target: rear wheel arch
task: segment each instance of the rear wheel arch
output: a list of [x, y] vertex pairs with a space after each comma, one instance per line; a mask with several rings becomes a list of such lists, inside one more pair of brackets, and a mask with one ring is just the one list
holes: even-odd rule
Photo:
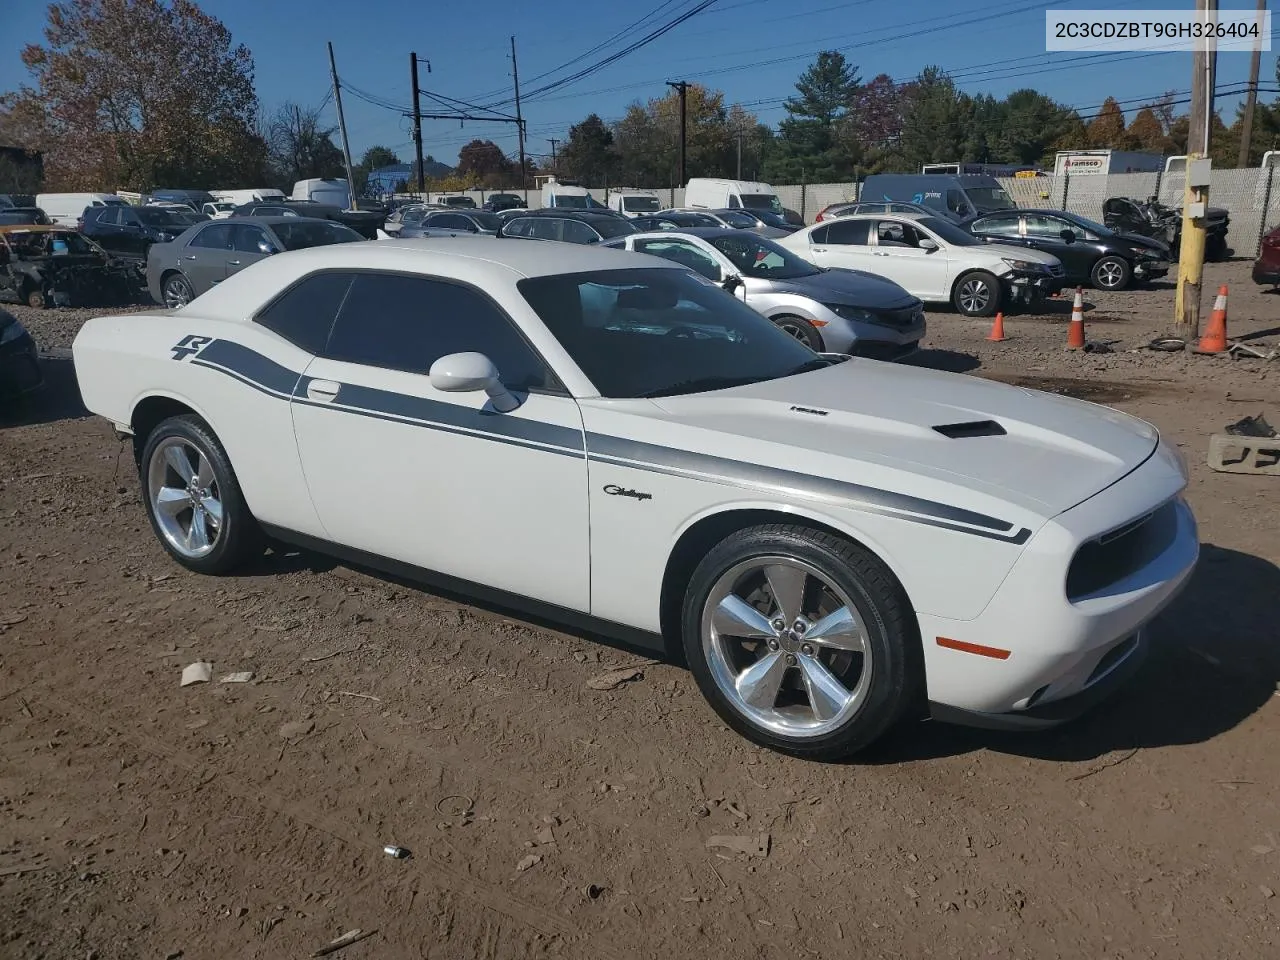
[[139, 460], [151, 433], [164, 420], [177, 416], [190, 415], [198, 417], [207, 424], [219, 440], [216, 426], [204, 410], [181, 399], [165, 394], [152, 394], [138, 400], [131, 411], [129, 423], [133, 433], [133, 442], [135, 461]]

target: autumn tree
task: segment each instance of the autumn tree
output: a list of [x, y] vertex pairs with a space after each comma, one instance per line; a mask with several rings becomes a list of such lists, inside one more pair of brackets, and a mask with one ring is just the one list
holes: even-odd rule
[[[636, 186], [665, 187], [677, 185], [679, 162], [679, 95], [674, 91], [666, 96], [630, 106], [623, 118], [614, 125], [613, 134], [619, 159], [618, 182]], [[740, 108], [736, 111], [726, 110], [723, 92], [711, 90], [699, 84], [690, 84], [686, 97], [687, 121], [687, 166], [690, 177], [733, 176], [736, 168], [736, 130], [743, 130], [745, 141], [759, 145], [761, 141], [755, 116]]]
[[1093, 120], [1087, 126], [1087, 135], [1088, 145], [1093, 148], [1124, 148], [1125, 121], [1123, 112], [1115, 98], [1108, 96]]
[[617, 156], [613, 148], [614, 140], [613, 133], [596, 113], [592, 113], [579, 123], [572, 126], [557, 159], [557, 168], [566, 176], [578, 179], [591, 186], [608, 186], [617, 168]]
[[502, 186], [511, 180], [513, 172], [513, 165], [498, 145], [489, 140], [473, 139], [460, 150], [456, 173], [471, 185], [481, 185], [492, 188]]
[[1136, 150], [1163, 152], [1165, 144], [1165, 133], [1160, 121], [1150, 107], [1142, 107], [1127, 128], [1126, 137], [1127, 145]]
[[261, 183], [267, 147], [253, 129], [257, 107], [252, 56], [243, 45], [233, 45], [229, 29], [190, 0], [66, 0], [49, 6], [43, 44], [28, 44], [20, 54], [33, 82], [6, 99], [25, 145], [45, 152], [48, 186], [67, 189], [151, 189], [157, 186], [210, 187]]
[[304, 179], [345, 177], [345, 168], [343, 155], [332, 139], [337, 128], [321, 123], [318, 110], [290, 102], [282, 105], [268, 123], [268, 138], [271, 164], [277, 181], [283, 184], [291, 184]]

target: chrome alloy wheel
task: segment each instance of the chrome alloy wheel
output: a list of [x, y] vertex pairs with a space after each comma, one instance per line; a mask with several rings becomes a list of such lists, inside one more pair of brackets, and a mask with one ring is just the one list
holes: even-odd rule
[[1097, 278], [1099, 285], [1106, 289], [1114, 289], [1120, 284], [1124, 277], [1124, 269], [1120, 264], [1113, 261], [1105, 261], [1099, 265], [1097, 272]]
[[772, 733], [794, 737], [819, 737], [845, 724], [865, 703], [874, 667], [866, 630], [851, 599], [812, 565], [790, 556], [763, 556], [738, 563], [723, 574], [710, 591], [701, 617], [701, 639], [704, 655], [716, 684], [733, 707], [747, 719]]
[[156, 446], [148, 466], [148, 493], [157, 525], [172, 548], [184, 557], [194, 559], [205, 556], [214, 549], [223, 530], [223, 509], [218, 484], [208, 458], [191, 442], [181, 437], [170, 437]]
[[985, 309], [990, 301], [992, 293], [989, 284], [984, 280], [978, 277], [971, 277], [962, 283], [958, 292], [958, 297], [961, 308], [965, 313], [979, 313]]
[[172, 277], [165, 281], [162, 292], [162, 297], [166, 307], [172, 309], [180, 308], [188, 304], [191, 299], [187, 283], [180, 277]]

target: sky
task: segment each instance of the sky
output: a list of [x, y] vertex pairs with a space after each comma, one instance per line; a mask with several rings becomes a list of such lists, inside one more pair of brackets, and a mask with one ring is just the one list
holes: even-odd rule
[[[841, 49], [865, 80], [883, 72], [902, 82], [932, 63], [949, 70], [963, 90], [1000, 96], [1029, 85], [1091, 117], [1107, 96], [1115, 96], [1130, 113], [1167, 90], [1186, 91], [1191, 84], [1191, 53], [1109, 54], [1045, 53], [1045, 9], [1109, 9], [1139, 10], [1194, 8], [1193, 0], [845, 0], [719, 0], [643, 48], [574, 83], [539, 95], [536, 89], [591, 65], [697, 5], [697, 0], [584, 3], [580, 0], [488, 0], [479, 8], [466, 3], [406, 3], [368, 7], [345, 0], [203, 0], [203, 9], [221, 19], [255, 57], [258, 96], [267, 114], [286, 101], [324, 105], [324, 117], [336, 126], [325, 41], [333, 41], [353, 159], [374, 143], [391, 147], [404, 161], [412, 158], [410, 105], [409, 53], [431, 63], [420, 65], [420, 88], [443, 97], [488, 105], [511, 99], [510, 35], [515, 36], [530, 154], [549, 154], [548, 138], [565, 139], [569, 126], [594, 111], [607, 120], [620, 118], [630, 103], [664, 96], [668, 79], [705, 83], [773, 125], [786, 116], [782, 104], [800, 74], [820, 49]], [[28, 79], [18, 55], [24, 44], [42, 42], [47, 6], [43, 0], [0, 0], [6, 26], [0, 37], [0, 91], [11, 90]], [[426, 120], [423, 126], [424, 152], [452, 165], [461, 146], [475, 137], [492, 139], [513, 156], [517, 142], [513, 123]], [[1248, 78], [1249, 54], [1225, 52], [1218, 57], [1218, 90], [1239, 91]], [[1275, 53], [1263, 53], [1261, 83], [1275, 87]], [[1231, 124], [1240, 96], [1220, 94], [1217, 107]], [[609, 43], [618, 33], [652, 12], [655, 17], [626, 38]], [[1251, 0], [1221, 0], [1221, 8], [1254, 8]], [[361, 92], [389, 107], [366, 103]]]

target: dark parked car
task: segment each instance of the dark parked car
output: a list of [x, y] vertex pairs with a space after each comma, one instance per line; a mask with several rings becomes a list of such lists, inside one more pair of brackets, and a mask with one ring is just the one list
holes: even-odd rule
[[696, 228], [712, 228], [725, 225], [709, 212], [677, 210], [672, 209], [633, 218], [632, 223], [642, 232]]
[[10, 207], [0, 208], [0, 225], [51, 225], [52, 221], [41, 208], [33, 206], [26, 206], [22, 207]]
[[42, 385], [43, 377], [39, 363], [35, 342], [23, 325], [8, 311], [0, 308], [0, 399], [10, 399], [36, 389]]
[[782, 230], [789, 234], [804, 226], [804, 222], [795, 211], [787, 210], [782, 214], [770, 210], [754, 208], [743, 208], [740, 212], [755, 218], [760, 225]]
[[[1123, 196], [1106, 199], [1103, 206], [1105, 226], [1117, 232], [1140, 235], [1166, 243], [1174, 256], [1179, 252], [1182, 224], [1182, 211], [1160, 203], [1152, 197], [1143, 203]], [[1205, 255], [1208, 260], [1220, 260], [1229, 255], [1227, 240], [1230, 220], [1229, 211], [1219, 207], [1208, 207], [1205, 226], [1207, 231]]]
[[494, 213], [507, 210], [527, 208], [527, 204], [523, 198], [518, 195], [510, 193], [496, 193], [489, 196], [481, 207], [485, 210]]
[[1265, 235], [1262, 241], [1260, 253], [1253, 267], [1252, 278], [1256, 284], [1275, 287], [1280, 286], [1280, 227], [1275, 227]]
[[375, 239], [386, 218], [384, 214], [372, 211], [347, 211], [337, 206], [304, 200], [286, 200], [282, 201], [259, 201], [237, 207], [231, 218], [248, 217], [305, 217], [331, 220], [346, 225], [367, 239]]
[[203, 223], [189, 229], [173, 242], [154, 245], [149, 252], [146, 269], [147, 285], [152, 298], [170, 308], [183, 306], [196, 296], [253, 263], [279, 252], [336, 243], [362, 241], [364, 237], [342, 224], [328, 220], [284, 216], [255, 218], [252, 222], [231, 218]]
[[1143, 281], [1164, 277], [1170, 270], [1170, 249], [1162, 242], [1131, 234], [1120, 234], [1085, 218], [1059, 210], [1005, 210], [979, 216], [963, 226], [975, 236], [990, 242], [1031, 247], [1057, 257], [1062, 261], [1068, 284], [1089, 284], [1102, 290], [1123, 290], [1135, 280]]
[[407, 219], [403, 220], [398, 236], [402, 238], [414, 238], [455, 235], [463, 233], [495, 236], [503, 222], [495, 214], [481, 211], [466, 211], [432, 210], [425, 212], [424, 216], [413, 221]]
[[562, 241], [571, 243], [592, 244], [616, 237], [638, 232], [635, 221], [600, 211], [549, 209], [522, 212], [505, 218], [499, 231], [498, 236], [528, 239]]
[[109, 205], [97, 207], [87, 207], [82, 214], [79, 230], [109, 252], [120, 257], [142, 261], [153, 244], [168, 242], [174, 239], [191, 225], [181, 213], [171, 212], [172, 208], [149, 206]]
[[165, 201], [184, 204], [199, 213], [205, 203], [213, 203], [215, 199], [211, 193], [202, 190], [186, 189], [168, 189], [162, 188], [151, 191], [150, 195], [153, 201]]
[[741, 209], [716, 209], [705, 212], [715, 218], [723, 225], [730, 228], [750, 230], [763, 237], [776, 239], [794, 232], [795, 228], [790, 225], [783, 227], [771, 226], [760, 217], [756, 216], [754, 211], [749, 211]]

